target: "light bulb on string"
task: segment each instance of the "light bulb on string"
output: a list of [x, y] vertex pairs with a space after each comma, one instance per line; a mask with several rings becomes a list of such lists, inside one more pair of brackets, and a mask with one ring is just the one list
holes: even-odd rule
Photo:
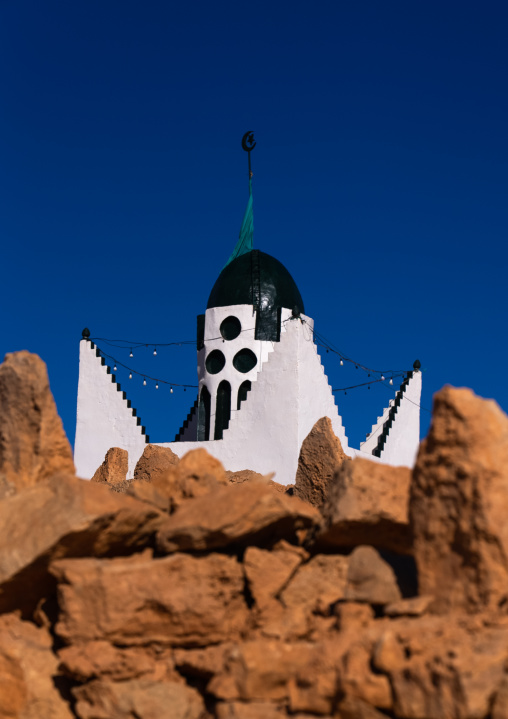
[[390, 378], [389, 383], [391, 385], [393, 385], [393, 378]]
[[385, 376], [383, 375], [381, 375], [381, 380], [384, 381], [385, 380]]
[[133, 355], [133, 352], [131, 348], [130, 353], [130, 355], [129, 355], [132, 359]]
[[143, 380], [143, 386], [146, 386], [147, 384], [145, 377]]
[[154, 349], [153, 354], [155, 356], [157, 355], [157, 351], [155, 347]]
[[113, 368], [113, 372], [114, 370], [116, 373], [117, 369], [116, 363]]
[[132, 379], [132, 373], [129, 374], [129, 379]]
[[170, 393], [173, 393], [173, 387], [170, 388]]
[[159, 387], [158, 383], [156, 383], [155, 388], [158, 389]]
[[344, 366], [342, 365], [344, 364], [342, 358], [340, 361], [340, 366]]

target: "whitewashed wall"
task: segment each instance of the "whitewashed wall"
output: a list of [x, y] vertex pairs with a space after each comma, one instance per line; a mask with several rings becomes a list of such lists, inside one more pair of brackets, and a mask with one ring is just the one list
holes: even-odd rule
[[422, 375], [420, 371], [415, 371], [406, 388], [392, 426], [390, 430], [383, 450], [380, 456], [381, 461], [390, 465], [413, 467], [415, 462], [420, 440], [420, 407], [422, 383]]
[[205, 442], [164, 443], [180, 456], [198, 446], [203, 447], [222, 462], [228, 470], [252, 469], [263, 474], [276, 471], [275, 479], [282, 484], [294, 483], [301, 443], [318, 419], [329, 415], [334, 431], [347, 452], [348, 447], [346, 436], [312, 336], [310, 318], [302, 318], [306, 321], [289, 319], [291, 314], [289, 310], [283, 318], [280, 342], [275, 343], [240, 411], [236, 411], [236, 405], [232, 406], [229, 429], [224, 431], [224, 439]]
[[[283, 310], [280, 342], [260, 342], [254, 339], [255, 318], [249, 305], [209, 309], [206, 318], [210, 323], [205, 332], [205, 349], [198, 353], [200, 384], [205, 381], [212, 397], [211, 437], [215, 421], [215, 396], [219, 382], [226, 378], [232, 386], [231, 420], [222, 440], [170, 442], [160, 444], [171, 448], [180, 457], [192, 449], [202, 447], [222, 462], [227, 470], [250, 469], [264, 474], [275, 471], [278, 483], [290, 484], [294, 483], [301, 444], [317, 420], [324, 416], [329, 418], [346, 454], [395, 465], [413, 466], [419, 442], [419, 407], [421, 388], [421, 373], [416, 371], [408, 386], [380, 459], [372, 455], [370, 446], [361, 445], [367, 452], [349, 447], [342, 421], [312, 336], [312, 320], [307, 317], [292, 319], [290, 310]], [[80, 347], [80, 373], [78, 391], [78, 409], [75, 451], [75, 462], [79, 476], [90, 478], [102, 462], [106, 451], [114, 445], [129, 451], [129, 478], [133, 477], [134, 468], [146, 445], [145, 438], [122, 397], [88, 342], [82, 340]], [[233, 357], [241, 347], [248, 347], [258, 354], [258, 365], [247, 374], [236, 372], [232, 364]], [[233, 314], [238, 317], [247, 331], [235, 340], [223, 342], [219, 331], [215, 333], [224, 318]], [[215, 375], [208, 375], [204, 367], [204, 356], [214, 348], [221, 349], [227, 359], [224, 369]], [[239, 411], [235, 408], [239, 385], [246, 379], [251, 379], [252, 387]]]
[[[415, 462], [420, 440], [420, 406], [422, 383], [421, 371], [415, 370], [402, 395], [401, 403], [397, 409], [392, 426], [389, 431], [385, 444], [380, 456], [380, 461], [389, 465], [413, 467]], [[378, 419], [366, 441], [360, 444], [361, 451], [370, 454], [377, 445], [384, 428], [384, 423], [388, 420], [390, 410], [396, 399], [392, 399]]]
[[107, 373], [107, 367], [101, 363], [101, 358], [97, 356], [91, 342], [83, 339], [80, 344], [76, 434], [75, 438], [74, 459], [77, 475], [86, 479], [90, 479], [103, 461], [107, 450], [114, 446], [129, 450], [129, 473], [127, 477], [132, 478], [136, 462], [141, 455], [146, 445], [146, 439], [127, 405], [127, 400], [123, 399], [123, 393], [117, 390], [117, 385], [112, 380], [112, 375]]

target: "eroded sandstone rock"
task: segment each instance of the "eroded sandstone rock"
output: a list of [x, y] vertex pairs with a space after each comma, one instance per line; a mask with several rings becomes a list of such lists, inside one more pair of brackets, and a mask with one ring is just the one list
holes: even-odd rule
[[290, 579], [296, 569], [303, 562], [303, 556], [281, 547], [278, 551], [269, 551], [252, 546], [247, 548], [244, 557], [244, 567], [251, 593], [258, 607], [266, 606], [280, 592]]
[[329, 548], [345, 548], [365, 544], [403, 554], [410, 554], [412, 550], [412, 540], [409, 522], [409, 498], [411, 471], [404, 467], [393, 467], [368, 461], [360, 458], [343, 463], [336, 473], [330, 486], [322, 511], [324, 519], [323, 527], [316, 540], [317, 546]]
[[236, 558], [217, 554], [197, 558], [189, 555], [176, 554], [162, 559], [153, 559], [145, 555], [107, 560], [93, 559], [60, 560], [52, 564], [51, 569], [58, 581], [58, 597], [60, 613], [56, 631], [67, 644], [105, 640], [120, 646], [140, 646], [151, 642], [167, 646], [201, 646], [238, 637], [247, 622], [248, 612], [244, 597], [244, 579], [242, 569]]
[[163, 681], [183, 681], [182, 677], [175, 671], [171, 651], [167, 649], [163, 651], [159, 646], [133, 647], [118, 647], [104, 640], [98, 640], [73, 645], [61, 648], [58, 653], [61, 668], [63, 672], [74, 680], [82, 683], [95, 679], [103, 679], [117, 681], [122, 681], [139, 678], [144, 678]]
[[168, 517], [158, 534], [156, 547], [163, 552], [209, 550], [233, 546], [238, 547], [250, 544], [264, 546], [282, 538], [296, 541], [299, 535], [319, 525], [320, 517], [317, 510], [298, 499], [277, 493], [264, 484], [255, 482], [247, 482], [242, 484], [219, 488], [213, 495], [213, 502], [207, 495], [182, 504], [174, 514]]
[[[134, 481], [129, 489], [129, 493], [170, 513], [175, 511], [186, 500], [203, 496], [215, 491], [218, 487], [229, 485], [223, 465], [202, 448], [189, 451], [181, 460], [165, 467], [164, 471], [145, 473], [145, 477], [152, 477], [149, 481]], [[158, 448], [154, 446], [155, 449], [163, 449], [176, 457], [168, 448]]]
[[335, 435], [332, 428], [331, 421], [327, 416], [318, 420], [302, 444], [299, 457], [294, 490], [295, 495], [317, 507], [322, 505], [327, 495], [329, 486], [333, 479], [335, 473], [347, 458], [342, 448], [340, 441]]
[[102, 483], [106, 483], [112, 487], [125, 484], [128, 470], [128, 451], [114, 446], [107, 451], [104, 461], [92, 477], [91, 481]]
[[432, 422], [428, 437], [422, 442], [413, 475], [410, 510], [414, 534], [414, 552], [417, 565], [420, 593], [435, 596], [437, 611], [463, 607], [473, 612], [486, 607], [494, 609], [508, 601], [508, 442], [508, 419], [495, 402], [478, 398], [470, 390], [446, 387], [435, 395]]
[[463, 619], [448, 617], [423, 617], [415, 621], [407, 620], [392, 621], [378, 641], [373, 651], [372, 662], [377, 671], [388, 675], [393, 690], [395, 715], [407, 719], [441, 719], [448, 716], [463, 719], [488, 716], [493, 699], [501, 688], [505, 675], [505, 664], [508, 654], [508, 626], [485, 627], [480, 623], [471, 625]]
[[52, 581], [47, 569], [50, 561], [57, 557], [125, 555], [141, 549], [151, 542], [160, 523], [161, 514], [153, 508], [125, 495], [112, 493], [105, 487], [71, 476], [59, 475], [6, 499], [0, 503], [0, 612], [20, 609], [28, 617], [41, 598], [52, 592]]
[[168, 447], [164, 447], [152, 444], [148, 444], [145, 448], [142, 455], [138, 461], [135, 468], [134, 475], [134, 480], [151, 481], [157, 476], [162, 474], [179, 463], [179, 457]]
[[12, 486], [19, 488], [35, 485], [57, 473], [75, 473], [71, 447], [66, 436], [51, 392], [45, 363], [37, 355], [24, 351], [6, 355], [4, 362], [0, 366], [0, 477]]
[[58, 667], [58, 660], [52, 651], [52, 638], [48, 631], [42, 628], [38, 628], [29, 622], [21, 621], [16, 615], [5, 615], [0, 618], [0, 719], [36, 719], [36, 717], [49, 717], [56, 719], [72, 719], [73, 715], [68, 705], [56, 687], [61, 676]]
[[225, 668], [212, 679], [208, 686], [208, 691], [221, 700], [228, 702], [240, 701], [247, 702], [283, 702], [287, 704], [291, 714], [306, 713], [321, 715], [331, 714], [337, 691], [337, 648], [332, 644], [316, 644], [305, 642], [287, 643], [270, 640], [262, 640], [237, 644], [230, 651], [225, 663]]
[[349, 558], [341, 555], [316, 555], [306, 563], [300, 566], [280, 596], [282, 603], [287, 607], [293, 607], [297, 606], [313, 612], [329, 614], [331, 605], [345, 598], [349, 565]]
[[379, 554], [372, 546], [359, 546], [353, 550], [349, 558], [347, 577], [347, 585], [345, 591], [345, 598], [350, 601], [361, 601], [376, 605], [384, 605], [401, 600], [401, 595], [394, 572], [390, 565], [381, 558]]
[[144, 679], [136, 679], [122, 682], [112, 682], [97, 680], [72, 690], [76, 700], [76, 714], [81, 719], [159, 719], [166, 717], [173, 719], [203, 719], [204, 705], [201, 695], [194, 689], [181, 683], [153, 681]]

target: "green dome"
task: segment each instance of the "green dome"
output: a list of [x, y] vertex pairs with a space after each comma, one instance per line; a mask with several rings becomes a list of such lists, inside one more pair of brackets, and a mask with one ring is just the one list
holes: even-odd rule
[[292, 310], [296, 305], [300, 312], [304, 312], [304, 306], [302, 298], [294, 280], [288, 271], [278, 260], [259, 250], [253, 250], [236, 258], [223, 269], [214, 285], [208, 300], [207, 309], [240, 304], [256, 305], [263, 312], [271, 312], [277, 308], [282, 307]]

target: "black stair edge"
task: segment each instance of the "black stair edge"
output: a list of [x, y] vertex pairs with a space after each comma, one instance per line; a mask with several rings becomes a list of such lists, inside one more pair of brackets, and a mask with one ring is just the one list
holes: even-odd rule
[[372, 451], [372, 455], [380, 458], [382, 452], [386, 443], [390, 430], [393, 425], [393, 423], [405, 391], [413, 375], [413, 371], [409, 371], [403, 381], [398, 391], [394, 402], [390, 409], [387, 419], [383, 425], [383, 430], [378, 440], [377, 446]]
[[188, 428], [190, 422], [196, 413], [198, 406], [199, 401], [198, 397], [195, 401], [183, 423], [175, 437], [175, 442], [179, 442], [182, 441], [181, 437], [186, 429]]
[[107, 374], [111, 375], [111, 380], [116, 386], [116, 390], [122, 393], [122, 399], [126, 401], [126, 405], [128, 409], [131, 409], [132, 416], [136, 419], [136, 425], [141, 427], [141, 434], [145, 436], [145, 441], [149, 444], [149, 436], [147, 435], [145, 426], [141, 424], [141, 419], [137, 414], [137, 410], [132, 405], [131, 400], [127, 398], [126, 392], [121, 389], [121, 384], [116, 381], [116, 375], [112, 371], [110, 366], [106, 364], [105, 358], [102, 354], [100, 349], [91, 341], [90, 342], [91, 349], [94, 349], [96, 357], [100, 357], [101, 361], [101, 365], [106, 367]]

